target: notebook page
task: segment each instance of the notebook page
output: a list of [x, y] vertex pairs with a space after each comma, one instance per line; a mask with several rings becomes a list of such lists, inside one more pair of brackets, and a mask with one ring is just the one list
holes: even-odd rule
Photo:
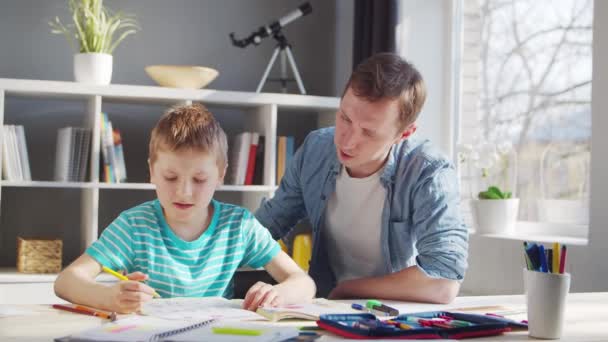
[[203, 318], [209, 318], [227, 320], [258, 320], [263, 318], [261, 316], [251, 311], [242, 309], [240, 301], [233, 301], [220, 297], [206, 297], [202, 298], [178, 298], [156, 299], [146, 303], [143, 308], [142, 314], [155, 317], [176, 320], [197, 320]]
[[132, 341], [148, 341], [159, 335], [175, 331], [176, 332], [183, 329], [188, 329], [206, 323], [210, 323], [211, 319], [192, 321], [184, 321], [168, 320], [155, 317], [135, 315], [114, 322], [110, 322], [97, 327], [80, 332], [71, 336], [72, 340], [93, 341], [111, 341], [115, 342]]

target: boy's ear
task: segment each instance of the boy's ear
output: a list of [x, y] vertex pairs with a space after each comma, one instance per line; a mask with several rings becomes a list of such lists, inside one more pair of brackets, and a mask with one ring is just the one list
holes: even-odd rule
[[150, 159], [147, 159], [147, 162], [149, 170], [150, 177], [152, 177], [153, 173], [153, 169], [151, 163], [150, 164]]
[[218, 187], [224, 184], [225, 176], [227, 171], [228, 165], [229, 164], [226, 164], [223, 169], [224, 170], [220, 170], [219, 180], [218, 185]]

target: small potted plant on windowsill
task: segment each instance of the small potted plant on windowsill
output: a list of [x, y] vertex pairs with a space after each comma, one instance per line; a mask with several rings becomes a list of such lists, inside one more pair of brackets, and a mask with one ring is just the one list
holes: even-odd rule
[[[107, 8], [103, 6], [102, 0], [69, 0], [68, 4], [72, 17], [72, 23], [67, 25], [63, 24], [58, 17], [49, 23], [52, 29], [52, 33], [65, 35], [69, 43], [78, 53], [74, 55], [74, 76], [76, 81], [86, 83], [106, 85], [111, 83], [113, 59], [112, 54], [115, 48], [128, 36], [135, 33], [138, 29], [135, 19], [120, 12], [113, 13]], [[74, 42], [78, 45], [77, 50]]]
[[519, 198], [512, 198], [512, 193], [507, 191], [503, 192], [496, 186], [490, 186], [487, 190], [479, 193], [478, 198], [472, 201], [473, 217], [475, 224], [476, 233], [481, 234], [508, 234], [513, 232], [517, 221], [519, 205]]

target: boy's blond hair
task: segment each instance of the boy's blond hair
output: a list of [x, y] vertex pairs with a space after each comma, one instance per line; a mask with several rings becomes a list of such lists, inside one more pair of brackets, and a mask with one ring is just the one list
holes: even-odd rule
[[152, 131], [149, 146], [149, 162], [151, 165], [156, 161], [158, 150], [163, 150], [176, 151], [184, 149], [192, 149], [207, 153], [215, 153], [217, 160], [217, 166], [222, 173], [227, 165], [227, 153], [228, 147], [226, 134], [212, 114], [202, 105], [197, 103], [189, 105], [174, 106], [165, 112]]

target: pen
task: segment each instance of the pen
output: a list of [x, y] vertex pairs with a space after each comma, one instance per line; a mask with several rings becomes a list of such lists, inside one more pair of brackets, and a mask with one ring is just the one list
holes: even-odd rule
[[[130, 279], [123, 275], [105, 266], [102, 266], [102, 270], [107, 273], [114, 276], [119, 279], [124, 281], [125, 280], [130, 280]], [[160, 295], [155, 291], [154, 290], [153, 296], [156, 298], [160, 298]]]
[[233, 327], [212, 327], [212, 329], [213, 333], [218, 334], [240, 335], [247, 336], [258, 336], [262, 334], [264, 330], [254, 329], [249, 329]]
[[82, 314], [108, 319], [113, 321], [117, 318], [115, 313], [109, 313], [95, 310], [84, 306], [76, 305], [74, 307], [60, 304], [53, 304], [52, 307], [56, 309]]
[[532, 270], [533, 268], [532, 264], [530, 260], [530, 258], [527, 251], [527, 242], [524, 241], [523, 243], [524, 247], [524, 256], [526, 264], [526, 266], [528, 270]]

